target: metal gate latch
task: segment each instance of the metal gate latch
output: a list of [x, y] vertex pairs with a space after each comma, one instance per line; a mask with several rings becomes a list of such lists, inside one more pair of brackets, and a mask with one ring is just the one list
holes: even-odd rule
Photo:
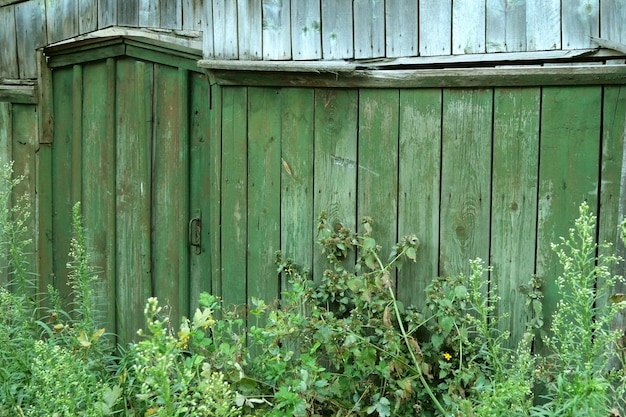
[[201, 254], [201, 221], [200, 217], [194, 217], [189, 221], [188, 230], [189, 240], [189, 244], [195, 248], [195, 254]]

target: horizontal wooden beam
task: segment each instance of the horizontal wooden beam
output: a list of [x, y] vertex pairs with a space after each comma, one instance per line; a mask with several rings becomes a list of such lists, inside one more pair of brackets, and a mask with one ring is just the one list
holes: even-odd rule
[[0, 80], [0, 101], [15, 103], [33, 104], [37, 103], [37, 90], [36, 83], [29, 80]]
[[382, 88], [468, 87], [527, 86], [570, 85], [597, 85], [626, 84], [626, 65], [588, 65], [584, 66], [511, 67], [507, 68], [424, 69], [410, 70], [359, 70], [330, 72], [326, 71], [309, 72], [229, 70], [214, 69], [208, 70], [212, 82], [223, 85], [232, 85], [290, 87], [359, 87]]

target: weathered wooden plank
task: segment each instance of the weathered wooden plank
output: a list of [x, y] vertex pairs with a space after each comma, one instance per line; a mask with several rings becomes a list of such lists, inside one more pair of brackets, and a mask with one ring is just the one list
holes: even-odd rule
[[[324, 210], [333, 224], [338, 223], [355, 232], [357, 224], [356, 198], [357, 194], [357, 141], [358, 119], [358, 90], [340, 89], [336, 90], [324, 89], [316, 89], [315, 94], [314, 157], [314, 215], [319, 216]], [[328, 266], [324, 256], [321, 252], [321, 245], [315, 245], [314, 262], [312, 276], [315, 280], [320, 280], [324, 271]], [[354, 256], [346, 262], [354, 264]]]
[[0, 84], [0, 101], [4, 102], [19, 103], [30, 104], [37, 103], [38, 99], [37, 95], [37, 91], [34, 85], [14, 84]]
[[115, 59], [84, 66], [83, 77], [90, 82], [84, 84], [82, 116], [82, 174], [83, 190], [81, 200], [88, 254], [97, 276], [94, 287], [95, 310], [98, 315], [96, 319], [99, 327], [105, 327], [108, 332], [114, 332], [116, 320], [115, 267], [115, 191]]
[[[247, 301], [247, 263], [242, 260], [246, 257], [247, 249], [247, 222], [248, 204], [247, 187], [248, 183], [247, 98], [247, 89], [243, 87], [231, 87], [222, 89], [222, 155], [221, 160], [222, 166], [221, 185], [222, 195], [221, 217], [222, 221], [222, 235], [220, 251], [222, 257], [221, 262], [224, 279], [221, 295], [225, 306], [237, 306], [244, 305]], [[255, 276], [256, 272], [251, 270], [251, 275]], [[253, 252], [260, 248], [252, 248]]]
[[83, 91], [84, 83], [81, 64], [72, 66], [73, 74], [73, 87], [71, 99], [72, 113], [75, 115], [72, 121], [72, 128], [71, 163], [71, 178], [69, 182], [71, 187], [71, 200], [73, 204], [82, 200], [82, 143], [83, 101]]
[[239, 49], [239, 59], [259, 60], [263, 58], [263, 14], [262, 3], [257, 0], [240, 0], [237, 4], [237, 33]]
[[440, 231], [440, 274], [443, 276], [469, 272], [469, 259], [480, 258], [487, 262], [489, 254], [490, 189], [491, 155], [492, 89], [445, 89], [443, 97], [441, 220]]
[[[0, 101], [0, 166], [4, 167], [7, 164], [11, 162], [13, 157], [12, 152], [13, 136], [12, 129], [13, 125], [12, 120], [12, 103]], [[8, 252], [3, 244], [0, 254], [0, 286], [4, 287], [4, 286], [9, 280], [8, 269]], [[0, 229], [0, 242], [7, 242], [7, 238], [2, 229]], [[7, 190], [3, 189], [0, 192], [4, 192]]]
[[[565, 236], [577, 217], [579, 205], [586, 200], [592, 208], [597, 207], [598, 191], [598, 164], [599, 158], [602, 116], [600, 111], [602, 88], [598, 86], [582, 86], [580, 87], [544, 87], [542, 94], [541, 129], [539, 173], [537, 257], [536, 274], [543, 282], [545, 329], [549, 326], [558, 298], [556, 279], [562, 272], [557, 259], [550, 247], [551, 243], [558, 243], [559, 237]], [[542, 344], [538, 341], [538, 351], [542, 352]]]
[[213, 11], [213, 1], [204, 1], [204, 11], [202, 21], [201, 31], [203, 32], [202, 48], [203, 52], [203, 58], [210, 58], [215, 56], [214, 45], [214, 34]]
[[98, 27], [99, 29], [111, 26], [117, 25], [117, 0], [97, 0], [98, 8]]
[[160, 2], [153, 0], [138, 0], [138, 14], [139, 12], [138, 20], [140, 27], [159, 27], [160, 19]]
[[616, 0], [612, 1], [602, 1], [600, 4], [600, 24], [601, 32], [600, 37], [624, 44], [626, 43], [626, 25], [623, 24], [626, 20], [626, 0]]
[[[212, 57], [223, 59], [238, 59], [238, 36], [234, 36], [233, 29], [238, 27], [238, 17], [237, 2], [226, 0], [213, 0], [213, 6], [212, 10], [213, 16], [213, 43], [214, 49]], [[248, 33], [244, 29], [243, 33]]]
[[210, 190], [209, 195], [213, 197], [209, 199], [209, 224], [211, 263], [211, 284], [212, 294], [221, 295], [222, 291], [221, 248], [221, 219], [222, 193], [221, 189], [222, 169], [221, 157], [222, 151], [221, 140], [222, 134], [222, 87], [215, 85], [210, 85], [210, 108], [211, 110], [209, 120], [210, 125], [209, 152], [210, 157], [209, 172], [209, 186]]
[[418, 31], [419, 33], [418, 10], [418, 2], [406, 2], [402, 0], [387, 0], [385, 3], [385, 49], [387, 57], [398, 57], [417, 56], [419, 53]]
[[420, 55], [425, 56], [447, 55], [451, 53], [452, 49], [452, 0], [421, 0], [419, 6], [419, 47]]
[[155, 64], [155, 81], [154, 104], [153, 167], [152, 196], [153, 194], [152, 219], [153, 247], [152, 252], [154, 294], [164, 302], [171, 305], [172, 322], [178, 324], [182, 316], [188, 316], [188, 273], [189, 269], [188, 214], [189, 185], [188, 148], [188, 76], [186, 70]]
[[98, 17], [97, 2], [90, 0], [78, 0], [78, 33], [80, 34], [89, 32], [93, 31], [97, 29]]
[[525, 51], [527, 38], [526, 33], [526, 0], [513, 1], [503, 0], [487, 0], [486, 5], [486, 52]]
[[535, 51], [557, 49], [561, 48], [561, 0], [535, 0], [526, 2], [526, 33], [527, 39], [526, 43], [528, 51]]
[[121, 344], [136, 339], [136, 330], [144, 327], [143, 317], [136, 312], [142, 312], [147, 298], [152, 295], [151, 274], [151, 235], [150, 210], [151, 204], [151, 110], [152, 106], [149, 94], [153, 74], [151, 65], [127, 59], [117, 61], [116, 70], [116, 100], [115, 104], [116, 120], [116, 250], [115, 257], [116, 261], [117, 333]]
[[[203, 19], [205, 15], [204, 6], [205, 0], [182, 0], [182, 30], [202, 30], [203, 24]], [[207, 3], [211, 3], [209, 0]]]
[[[40, 143], [36, 158], [37, 186], [37, 204], [38, 208], [36, 212], [37, 218], [37, 263], [36, 270], [38, 274], [38, 288], [40, 295], [48, 292], [48, 285], [53, 285], [53, 273], [54, 269], [53, 250], [53, 207], [52, 203], [53, 199], [52, 180], [52, 151], [50, 143]], [[46, 300], [43, 300], [42, 306], [50, 306]]]
[[0, 43], [0, 78], [19, 78], [19, 73], [17, 51], [16, 26], [14, 10], [16, 6], [7, 6], [0, 8], [0, 38], [4, 41]]
[[313, 60], [322, 58], [322, 54], [321, 11], [320, 0], [291, 0], [291, 34], [292, 54], [293, 60]]
[[37, 50], [37, 84], [39, 87], [38, 91], [39, 115], [38, 117], [40, 126], [39, 129], [40, 137], [39, 139], [40, 143], [51, 143], [53, 138], [53, 119], [52, 115], [53, 107], [52, 72], [47, 65], [46, 58], [42, 50]]
[[263, 59], [270, 60], [288, 60], [292, 58], [291, 47], [291, 11], [290, 0], [262, 0], [263, 19], [262, 23], [263, 43]]
[[407, 263], [398, 273], [397, 289], [399, 299], [407, 305], [413, 305], [420, 308], [425, 304], [424, 291], [430, 280], [438, 276], [439, 240], [439, 203], [440, 197], [442, 90], [437, 89], [400, 90], [399, 139], [398, 219], [398, 234], [400, 238], [409, 234], [416, 234], [420, 242], [416, 263]]
[[574, 49], [585, 48], [593, 46], [590, 37], [598, 37], [600, 28], [600, 4], [599, 0], [572, 0], [562, 2], [562, 49]]
[[485, 52], [485, 35], [486, 31], [485, 0], [454, 0], [452, 11], [452, 54], [460, 54], [481, 53]]
[[372, 58], [385, 56], [385, 3], [377, 0], [354, 0], [353, 4], [354, 22], [353, 30], [354, 32], [354, 52], [355, 58]]
[[364, 216], [372, 217], [375, 222], [373, 227], [377, 243], [383, 247], [386, 252], [397, 242], [398, 173], [398, 131], [399, 91], [395, 89], [376, 90], [368, 89], [361, 89], [359, 93], [358, 177], [357, 190], [357, 212], [359, 220]]
[[[118, 0], [117, 11], [117, 25], [135, 26], [135, 27], [140, 25], [140, 8], [141, 6], [141, 13], [145, 12], [144, 11], [144, 7], [151, 10], [152, 5], [156, 2], [154, 0], [149, 3], [151, 4], [140, 3], [139, 0]], [[146, 16], [144, 15], [141, 17], [146, 18]], [[141, 23], [148, 23], [143, 21]]]
[[248, 274], [247, 291], [248, 303], [255, 297], [270, 302], [279, 297], [279, 280], [274, 263], [275, 253], [280, 247], [280, 180], [282, 165], [281, 160], [280, 103], [281, 99], [280, 90], [261, 88], [248, 88], [248, 190], [247, 194], [248, 206]]
[[74, 88], [73, 81], [73, 68], [56, 69], [53, 74], [53, 91], [58, 93], [54, 95], [53, 104], [53, 116], [55, 121], [54, 138], [54, 146], [52, 150], [52, 188], [54, 192], [52, 196], [52, 205], [53, 209], [52, 218], [54, 250], [53, 256], [54, 262], [53, 270], [54, 276], [53, 284], [59, 292], [63, 300], [68, 301], [70, 289], [67, 284], [67, 265], [72, 229], [72, 206], [76, 201], [72, 201], [71, 185], [73, 180], [72, 175], [73, 171], [72, 166], [74, 161], [71, 160], [73, 141], [73, 119], [79, 115], [73, 115], [72, 97]]
[[510, 332], [511, 336], [507, 344], [514, 349], [521, 340], [525, 331], [529, 313], [525, 298], [519, 291], [520, 286], [528, 284], [533, 274], [535, 266], [535, 253], [538, 179], [537, 166], [539, 147], [539, 124], [541, 92], [539, 88], [496, 88], [494, 99], [493, 142], [491, 246], [490, 264], [493, 268], [491, 275], [492, 284], [496, 284], [501, 301], [497, 306], [495, 317], [503, 317], [499, 324], [501, 330]]
[[211, 189], [211, 176], [214, 163], [212, 158], [219, 158], [219, 154], [215, 155], [211, 154], [211, 143], [217, 140], [211, 127], [211, 104], [210, 87], [204, 74], [190, 73], [190, 84], [189, 138], [190, 146], [190, 196], [189, 219], [199, 218], [200, 224], [200, 248], [191, 252], [190, 257], [190, 307], [193, 312], [198, 305], [199, 294], [204, 291], [209, 293], [212, 289], [211, 253], [214, 249], [211, 245], [211, 237], [215, 232], [211, 226], [211, 200], [219, 200]]
[[37, 78], [37, 55], [36, 50], [46, 44], [45, 20], [45, 9], [44, 0], [33, 0], [16, 5], [15, 10], [19, 72], [20, 78]]
[[160, 23], [159, 28], [178, 29], [178, 30], [182, 29], [182, 4], [181, 0], [159, 0]]
[[351, 1], [321, 0], [322, 32], [322, 47], [324, 59], [337, 59], [350, 58], [354, 57], [353, 26], [353, 13]]
[[78, 18], [79, 14], [78, 3], [74, 0], [45, 0], [46, 14], [47, 32], [48, 44], [53, 43], [70, 38], [79, 34], [79, 22]]
[[[314, 89], [285, 89], [282, 93], [282, 104], [281, 127], [282, 141], [281, 160], [282, 164], [281, 175], [281, 250], [284, 256], [291, 258], [300, 266], [312, 271], [314, 239], [313, 235], [315, 214], [313, 210], [314, 206], [314, 180], [313, 175], [314, 147]], [[281, 280], [282, 290], [289, 289], [287, 279]]]

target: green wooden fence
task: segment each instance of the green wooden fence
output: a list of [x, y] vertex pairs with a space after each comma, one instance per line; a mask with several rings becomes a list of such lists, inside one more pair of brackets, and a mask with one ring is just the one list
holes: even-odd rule
[[549, 245], [572, 226], [579, 204], [586, 199], [599, 213], [599, 239], [616, 241], [626, 106], [625, 85], [535, 85], [512, 87], [346, 88], [211, 86], [189, 56], [170, 58], [159, 48], [129, 42], [122, 48], [113, 44], [97, 51], [51, 55], [54, 122], [54, 141], [39, 150], [39, 228], [49, 239], [40, 243], [41, 282], [54, 284], [68, 297], [66, 264], [70, 235], [70, 208], [81, 200], [90, 251], [99, 275], [97, 292], [104, 325], [126, 342], [142, 324], [144, 299], [154, 294], [172, 307], [174, 320], [189, 313], [202, 289], [220, 294], [227, 306], [247, 304], [254, 297], [275, 300], [286, 286], [272, 262], [278, 249], [320, 277], [324, 268], [315, 233], [317, 215], [324, 210], [348, 227], [357, 229], [362, 215], [375, 217], [375, 234], [386, 250], [405, 234], [416, 233], [422, 242], [418, 262], [403, 269], [395, 280], [400, 299], [421, 306], [424, 288], [434, 276], [467, 272], [470, 258], [480, 257], [493, 266], [492, 279], [497, 283], [514, 341], [520, 337], [529, 316], [518, 288], [536, 274], [544, 279], [548, 314], [556, 303], [554, 280], [558, 273]]

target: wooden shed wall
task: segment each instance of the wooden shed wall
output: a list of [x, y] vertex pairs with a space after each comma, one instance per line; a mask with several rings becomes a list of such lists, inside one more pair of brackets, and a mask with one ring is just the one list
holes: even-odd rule
[[498, 52], [585, 49], [595, 47], [590, 37], [599, 37], [624, 44], [626, 40], [626, 0], [601, 1], [597, 0], [414, 0], [153, 0], [0, 0], [0, 78], [36, 78], [35, 49], [47, 45], [110, 26], [129, 26], [181, 31], [192, 37], [203, 32], [204, 58], [211, 59], [267, 60], [314, 60], [359, 59], [470, 54]]

